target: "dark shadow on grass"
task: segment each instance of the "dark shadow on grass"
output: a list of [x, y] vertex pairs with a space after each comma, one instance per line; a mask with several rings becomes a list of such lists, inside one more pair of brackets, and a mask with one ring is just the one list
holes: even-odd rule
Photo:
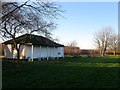
[[[67, 59], [54, 61], [50, 61], [32, 62], [20, 62], [16, 64], [15, 62], [3, 62], [3, 88], [11, 88], [9, 87], [18, 88], [117, 88], [119, 87], [118, 82], [119, 81], [118, 72], [119, 68], [115, 67], [103, 67], [105, 66], [98, 67], [94, 66], [92, 67], [91, 65], [95, 64], [96, 60], [92, 60], [95, 61], [91, 63], [90, 62], [88, 58], [88, 62], [85, 62], [83, 61], [87, 59], [85, 58], [75, 59], [74, 62], [71, 58], [71, 60]], [[87, 64], [88, 64], [90, 63], [90, 66], [84, 66]], [[82, 62], [84, 65], [78, 63], [81, 63]], [[98, 59], [97, 59], [98, 61], [100, 60]], [[79, 61], [80, 59], [81, 61]], [[12, 69], [12, 73], [11, 71]], [[99, 63], [98, 64], [99, 66]]]

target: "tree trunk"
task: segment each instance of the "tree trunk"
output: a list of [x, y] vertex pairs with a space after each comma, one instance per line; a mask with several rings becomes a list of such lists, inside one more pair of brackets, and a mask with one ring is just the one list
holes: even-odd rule
[[99, 54], [101, 55], [101, 50], [99, 50]]
[[102, 56], [105, 56], [106, 49], [105, 47], [102, 53]]
[[17, 52], [17, 59], [19, 62], [20, 58], [20, 52], [18, 47]]
[[17, 45], [16, 49], [17, 51], [17, 61], [21, 60], [20, 59], [20, 45]]
[[116, 51], [114, 51], [114, 57], [116, 55]]
[[103, 52], [104, 51], [100, 50], [100, 55], [103, 56]]
[[105, 50], [103, 50], [102, 56], [105, 56]]

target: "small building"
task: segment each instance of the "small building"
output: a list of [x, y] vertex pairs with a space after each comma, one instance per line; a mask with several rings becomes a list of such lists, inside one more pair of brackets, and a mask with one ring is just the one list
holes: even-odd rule
[[[42, 36], [35, 35], [25, 34], [21, 36], [20, 36], [15, 39], [18, 45], [20, 45], [20, 50], [19, 48], [20, 55], [20, 59], [31, 59], [33, 62], [33, 59], [37, 59], [39, 60], [43, 59], [47, 59], [47, 60], [51, 58], [55, 59], [55, 58], [59, 59], [57, 58], [63, 58], [64, 56], [64, 45], [59, 44], [53, 41]], [[8, 58], [17, 58], [17, 53], [15, 49], [14, 48], [13, 40], [12, 39], [7, 41], [6, 41], [2, 44], [4, 44], [4, 48], [5, 56]]]

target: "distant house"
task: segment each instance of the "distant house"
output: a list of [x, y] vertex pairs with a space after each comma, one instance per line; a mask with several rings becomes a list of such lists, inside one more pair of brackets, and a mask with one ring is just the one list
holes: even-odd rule
[[[20, 36], [16, 38], [17, 43], [20, 45], [20, 59], [30, 59], [32, 60], [36, 58], [40, 60], [42, 59], [46, 59], [48, 60], [50, 58], [60, 58], [62, 57], [63, 59], [64, 55], [64, 45], [59, 44], [44, 37], [36, 35], [25, 34], [25, 35]], [[14, 50], [13, 41], [11, 40], [9, 40], [3, 43], [5, 48], [4, 47], [5, 55], [8, 58], [17, 58], [17, 54], [15, 48]]]

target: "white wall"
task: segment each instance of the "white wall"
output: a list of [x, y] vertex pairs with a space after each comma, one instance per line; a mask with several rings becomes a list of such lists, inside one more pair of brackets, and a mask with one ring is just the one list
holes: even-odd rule
[[[59, 48], [51, 47], [43, 47], [37, 46], [33, 46], [33, 58], [51, 58], [60, 57], [64, 57], [64, 47], [57, 47]], [[32, 46], [26, 46], [26, 59], [28, 57], [32, 58], [32, 52], [31, 54], [32, 50]]]
[[[17, 58], [17, 52], [11, 44], [7, 44], [9, 45], [5, 45], [5, 50], [4, 48], [5, 54], [5, 56], [8, 58]], [[22, 57], [25, 56], [26, 45], [25, 47], [25, 45], [21, 45], [20, 48], [20, 59], [24, 58]]]
[[26, 56], [26, 45], [21, 45], [20, 48], [20, 59], [24, 59]]
[[32, 51], [31, 47], [32, 46], [26, 46], [26, 58], [31, 57], [31, 49]]
[[9, 58], [13, 58], [14, 53], [13, 52], [13, 48], [11, 44], [7, 44], [9, 45], [4, 45], [5, 49], [4, 47], [5, 55], [8, 59]]
[[[58, 48], [52, 47], [47, 47], [33, 46], [33, 58], [52, 58], [59, 57], [57, 58], [62, 57], [64, 57], [64, 47], [56, 47]], [[29, 58], [32, 58], [32, 46], [21, 45], [20, 48], [20, 59], [22, 59], [27, 58], [25, 59]], [[17, 56], [15, 49], [14, 51], [12, 45], [5, 45], [5, 54], [7, 58], [16, 58]]]
[[58, 57], [64, 57], [64, 47], [58, 47]]

